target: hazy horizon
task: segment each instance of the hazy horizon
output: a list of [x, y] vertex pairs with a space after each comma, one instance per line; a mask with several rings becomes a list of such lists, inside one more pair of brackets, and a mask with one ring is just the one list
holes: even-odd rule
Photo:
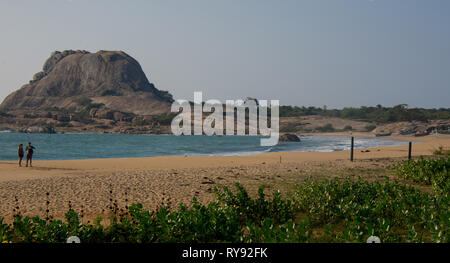
[[234, 99], [250, 97], [261, 99], [279, 99], [281, 105], [311, 106], [333, 108], [407, 104], [411, 107], [437, 108], [450, 107], [450, 15], [450, 2], [443, 0], [424, 1], [408, 0], [287, 1], [213, 1], [201, 0], [191, 1], [92, 1], [76, 0], [46, 1], [0, 1], [0, 26], [2, 34], [0, 64], [1, 79], [0, 100], [30, 81], [53, 51], [70, 49], [94, 52], [101, 50], [123, 50], [138, 61], [150, 81], [160, 90], [167, 90], [177, 99], [193, 99], [194, 91], [202, 91], [205, 99]]

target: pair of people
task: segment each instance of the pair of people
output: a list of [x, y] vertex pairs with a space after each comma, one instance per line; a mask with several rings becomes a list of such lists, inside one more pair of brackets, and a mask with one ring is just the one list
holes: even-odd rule
[[[31, 142], [28, 142], [28, 145], [25, 150], [27, 152], [26, 161], [27, 161], [26, 166], [27, 168], [29, 164], [31, 168], [32, 166], [32, 159], [35, 147], [31, 145]], [[22, 164], [22, 160], [24, 156], [24, 153], [23, 144], [20, 144], [18, 148], [19, 165], [21, 168]]]

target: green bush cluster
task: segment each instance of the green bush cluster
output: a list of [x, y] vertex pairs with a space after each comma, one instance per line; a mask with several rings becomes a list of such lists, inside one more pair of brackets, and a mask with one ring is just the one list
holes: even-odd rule
[[177, 115], [177, 113], [168, 113], [170, 114], [166, 114], [156, 115], [152, 116], [153, 120], [157, 122], [162, 125], [170, 125], [174, 117], [175, 118]]
[[433, 152], [434, 155], [439, 155], [450, 156], [450, 150], [444, 150], [443, 146], [439, 146], [438, 149], [437, 149], [434, 151]]
[[70, 123], [66, 121], [67, 122], [63, 122], [56, 124], [56, 127], [72, 127], [74, 126]]
[[4, 112], [0, 111], [0, 117], [4, 117], [9, 118], [14, 117], [14, 115]]
[[366, 131], [369, 132], [373, 131], [376, 127], [376, 125], [366, 125], [365, 128]]
[[104, 90], [101, 95], [102, 96], [122, 96], [122, 94], [121, 93], [114, 90], [111, 90], [107, 89], [109, 90]]
[[81, 117], [85, 118], [89, 118], [90, 117], [89, 114], [91, 109], [96, 108], [100, 108], [104, 106], [106, 106], [102, 103], [92, 103], [92, 100], [89, 98], [85, 97], [81, 97], [74, 101], [81, 107], [76, 113]]
[[46, 117], [51, 117], [51, 112], [59, 112], [67, 114], [74, 113], [72, 112], [74, 111], [70, 110], [64, 108], [52, 107], [48, 107], [44, 108], [44, 111], [46, 111], [50, 112], [50, 115]]
[[395, 182], [371, 183], [360, 180], [356, 181], [335, 179], [320, 181], [307, 181], [304, 185], [298, 186], [295, 194], [290, 198], [282, 198], [278, 190], [268, 199], [261, 187], [256, 198], [251, 198], [242, 186], [236, 183], [236, 192], [227, 188], [215, 189], [217, 200], [204, 206], [194, 198], [190, 209], [182, 204], [175, 210], [165, 205], [154, 211], [146, 211], [140, 203], [126, 208], [123, 213], [111, 212], [110, 223], [105, 226], [99, 216], [93, 223], [82, 224], [79, 215], [73, 210], [69, 210], [64, 220], [44, 220], [37, 217], [31, 218], [17, 215], [12, 225], [4, 224], [0, 217], [0, 242], [65, 242], [68, 237], [74, 235], [79, 237], [83, 243], [113, 242], [128, 243], [169, 242], [364, 242], [371, 235], [379, 236], [383, 242], [448, 242], [449, 228], [449, 202], [448, 195], [432, 195]]
[[450, 179], [449, 175], [450, 165], [450, 157], [443, 157], [436, 159], [432, 158], [426, 159], [420, 156], [419, 159], [415, 161], [414, 160], [401, 162], [393, 166], [393, 170], [396, 175], [402, 178], [410, 180], [414, 182], [421, 183], [428, 185], [432, 185], [434, 191], [438, 193], [450, 193]]
[[[297, 123], [289, 123], [282, 125], [280, 128], [280, 132], [296, 132], [301, 129], [300, 125]], [[304, 127], [302, 130], [305, 131]]]
[[450, 225], [449, 216], [449, 200], [448, 195], [436, 196], [424, 193], [412, 187], [400, 184], [398, 182], [370, 183], [360, 179], [356, 182], [349, 179], [342, 180], [336, 179], [335, 180], [313, 181], [308, 181], [298, 189], [296, 198], [295, 198], [297, 209], [303, 213], [309, 223], [311, 229], [322, 229], [322, 236], [318, 239], [329, 242], [363, 242], [371, 235], [378, 236], [384, 242], [423, 242], [427, 241], [440, 242], [448, 242], [448, 237]]
[[169, 102], [173, 102], [174, 100], [172, 94], [171, 95], [168, 91], [160, 90], [155, 89], [153, 92], [160, 98]]
[[450, 108], [429, 109], [417, 108], [408, 108], [406, 104], [402, 104], [392, 107], [384, 107], [380, 105], [373, 107], [368, 107], [362, 106], [358, 108], [348, 107], [341, 109], [330, 109], [315, 107], [282, 106], [280, 106], [279, 113], [281, 117], [290, 117], [301, 116], [318, 115], [330, 117], [338, 117], [342, 118], [376, 122], [381, 123], [386, 123], [402, 121], [425, 121], [433, 119], [446, 119], [450, 118]]
[[0, 218], [0, 241], [25, 242], [65, 242], [69, 236], [76, 235], [85, 243], [110, 242], [142, 243], [153, 242], [240, 242], [261, 241], [261, 235], [267, 235], [266, 231], [270, 231], [273, 225], [280, 231], [280, 224], [290, 221], [289, 226], [293, 227], [293, 217], [291, 201], [282, 199], [279, 193], [275, 193], [272, 200], [266, 199], [262, 190], [258, 199], [252, 199], [241, 185], [237, 185], [238, 192], [235, 194], [226, 187], [221, 191], [216, 189], [217, 201], [203, 206], [194, 197], [191, 209], [181, 204], [178, 209], [172, 210], [166, 206], [161, 207], [155, 211], [146, 211], [141, 204], [135, 204], [129, 207], [126, 213], [121, 214], [115, 213], [111, 215], [109, 227], [104, 227], [101, 223], [101, 217], [97, 218], [93, 224], [81, 224], [79, 216], [73, 209], [66, 214], [66, 221], [56, 220], [44, 220], [37, 217], [31, 218], [17, 215], [12, 226], [3, 223], [3, 219]]
[[334, 132], [335, 130], [336, 129], [332, 126], [333, 125], [329, 123], [325, 125], [320, 127], [316, 127], [315, 130], [321, 132]]
[[352, 131], [353, 129], [353, 127], [349, 125], [346, 125], [343, 130], [346, 131]]
[[151, 124], [146, 120], [142, 119], [141, 119], [136, 120], [134, 123], [136, 126], [143, 126]]

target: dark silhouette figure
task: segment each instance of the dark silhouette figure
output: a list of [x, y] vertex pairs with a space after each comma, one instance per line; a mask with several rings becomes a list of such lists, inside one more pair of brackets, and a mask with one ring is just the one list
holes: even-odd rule
[[28, 167], [28, 162], [30, 165], [31, 168], [32, 166], [32, 158], [34, 151], [35, 147], [31, 145], [31, 142], [29, 142], [28, 145], [25, 150], [26, 150], [27, 154], [27, 162], [26, 167]]
[[19, 165], [20, 167], [23, 165], [21, 165], [23, 157], [24, 157], [24, 153], [23, 144], [20, 144], [18, 148], [18, 152], [16, 153], [18, 153], [19, 161]]

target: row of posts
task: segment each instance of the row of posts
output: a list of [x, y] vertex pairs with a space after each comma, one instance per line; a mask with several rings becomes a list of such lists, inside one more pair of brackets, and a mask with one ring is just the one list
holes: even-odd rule
[[[352, 161], [353, 163], [354, 157], [354, 138], [352, 135], [351, 140], [351, 146], [350, 157], [350, 161]], [[412, 142], [409, 142], [408, 157], [408, 161], [412, 160], [411, 159], [412, 146]]]

